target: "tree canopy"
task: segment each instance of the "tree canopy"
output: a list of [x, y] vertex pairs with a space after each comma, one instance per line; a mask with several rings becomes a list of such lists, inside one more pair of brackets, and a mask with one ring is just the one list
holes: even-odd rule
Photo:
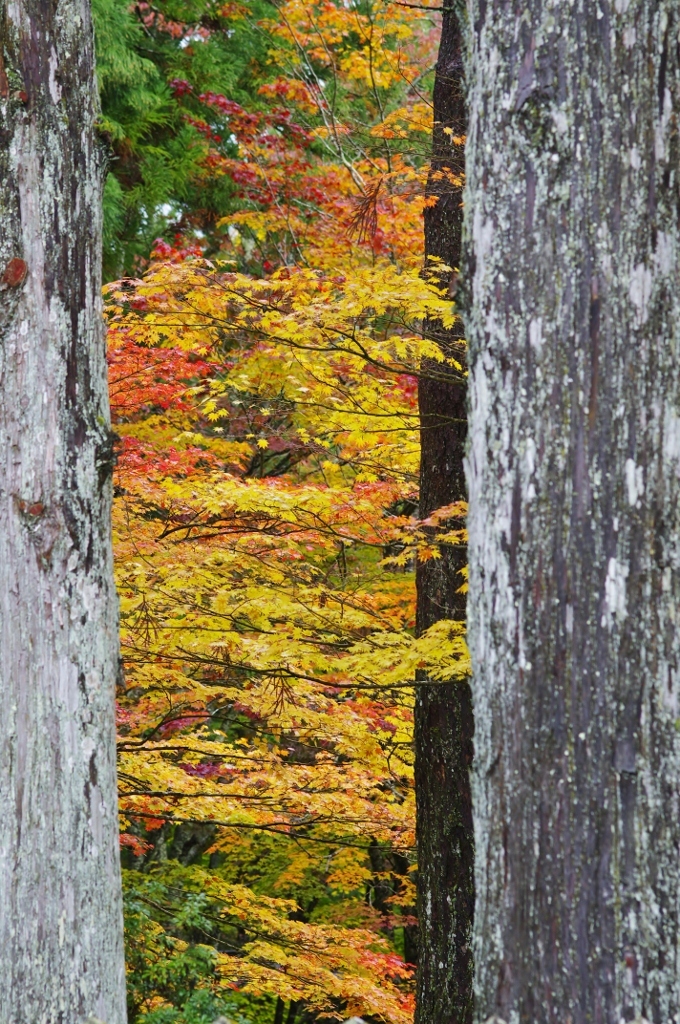
[[0, 240], [0, 703], [0, 1018], [18, 1024], [60, 1020], [82, 1024], [552, 1024], [668, 1024], [680, 1004], [678, 899], [680, 831], [679, 606], [678, 136], [680, 64], [677, 5], [668, 0], [599, 0], [598, 4], [491, 4], [480, 0], [62, 0], [17, 0], [0, 18], [0, 186], [5, 230]]
[[131, 1022], [199, 1024], [217, 1019], [283, 1022], [352, 1015], [401, 1024], [412, 1019], [414, 946], [413, 682], [419, 670], [440, 681], [462, 678], [468, 671], [462, 622], [440, 621], [415, 639], [414, 565], [463, 540], [462, 503], [418, 519], [418, 376], [463, 371], [422, 329], [428, 318], [452, 327], [456, 310], [423, 269], [422, 224], [432, 122], [430, 95], [439, 24], [436, 12], [380, 2], [126, 5], [96, 0], [103, 129], [113, 153], [105, 196], [110, 381], [113, 423], [119, 437], [114, 519], [124, 667], [118, 694], [120, 784]]

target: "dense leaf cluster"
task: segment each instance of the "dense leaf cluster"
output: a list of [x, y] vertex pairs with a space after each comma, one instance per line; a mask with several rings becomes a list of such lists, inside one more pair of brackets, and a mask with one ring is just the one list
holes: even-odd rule
[[136, 273], [106, 288], [112, 409], [119, 442], [114, 522], [125, 672], [118, 694], [122, 843], [126, 871], [130, 1019], [172, 1024], [215, 1021], [292, 1024], [357, 1015], [367, 1020], [407, 1024], [411, 1016], [414, 915], [412, 684], [418, 670], [445, 681], [468, 671], [461, 626], [445, 622], [414, 639], [414, 562], [463, 539], [458, 506], [418, 521], [417, 380], [422, 367], [435, 374], [445, 355], [421, 331], [427, 319], [453, 324], [452, 306], [421, 274], [424, 147], [431, 125], [426, 99], [435, 31], [428, 17], [371, 0], [357, 4], [287, 1], [263, 11], [253, 5], [109, 8], [98, 16], [113, 35], [99, 75], [114, 149], [108, 257]]
[[101, 130], [110, 150], [110, 167], [104, 191], [104, 273], [107, 280], [136, 270], [146, 262], [155, 239], [189, 231], [209, 239], [218, 219], [238, 207], [236, 186], [229, 176], [211, 173], [210, 156], [213, 151], [232, 157], [238, 152], [228, 127], [218, 140], [217, 125], [207, 138], [201, 122], [207, 112], [199, 102], [186, 105], [179, 82], [192, 82], [197, 91], [223, 94], [238, 102], [253, 103], [266, 70], [270, 39], [260, 22], [273, 8], [266, 0], [251, 0], [243, 6], [192, 0], [131, 4], [118, 0], [93, 0], [98, 78], [102, 108]]

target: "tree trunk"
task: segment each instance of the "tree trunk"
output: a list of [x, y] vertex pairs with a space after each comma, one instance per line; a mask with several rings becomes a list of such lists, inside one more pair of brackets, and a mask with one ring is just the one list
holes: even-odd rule
[[113, 583], [110, 520], [112, 454], [100, 299], [101, 197], [102, 164], [95, 139], [96, 91], [89, 6], [85, 0], [9, 0], [0, 6], [0, 207], [3, 230], [0, 244], [0, 908], [0, 1021], [15, 1024], [78, 1024], [91, 1016], [115, 1024], [126, 1019], [115, 773], [114, 684], [117, 668], [117, 609]]
[[[421, 679], [417, 687], [415, 710], [415, 768], [417, 811], [419, 944], [416, 1024], [469, 1024], [472, 1018], [472, 979], [471, 932], [474, 901], [472, 822], [469, 773], [472, 756], [473, 725], [470, 688], [467, 683], [431, 684]], [[465, 108], [462, 78], [461, 32], [458, 14], [450, 5], [444, 10], [441, 41], [434, 90], [434, 118], [433, 155], [428, 192], [438, 197], [437, 203], [425, 211], [425, 255], [438, 257], [451, 268], [459, 267], [461, 245], [463, 148], [451, 140], [465, 133]], [[461, 373], [433, 362], [423, 366], [419, 387], [421, 454], [420, 515], [424, 519], [435, 509], [466, 497], [463, 461], [467, 428], [465, 384]], [[465, 548], [447, 546], [441, 559], [419, 563], [417, 570], [417, 629], [420, 633], [442, 618], [465, 619], [465, 596], [459, 592], [464, 582], [460, 572], [467, 562]], [[449, 354], [465, 362], [460, 330], [444, 330], [440, 322], [427, 322], [426, 331]], [[449, 270], [438, 275], [442, 284], [449, 288], [453, 280]]]
[[495, 0], [471, 0], [470, 125], [466, 211], [473, 302], [467, 322], [470, 344], [470, 638], [474, 669], [476, 752], [473, 792], [477, 860], [475, 936], [477, 1017], [539, 1024], [631, 1021], [641, 1015], [655, 1024], [675, 1022], [680, 1005], [679, 922], [680, 864], [680, 735], [678, 728], [680, 565], [680, 317], [678, 143], [680, 10], [673, 0], [582, 0], [560, 5], [548, 0], [517, 5]]

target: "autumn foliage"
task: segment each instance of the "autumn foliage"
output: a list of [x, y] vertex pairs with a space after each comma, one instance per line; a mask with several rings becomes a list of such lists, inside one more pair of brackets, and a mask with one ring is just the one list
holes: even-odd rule
[[[430, 121], [426, 82], [437, 28], [431, 17], [409, 7], [288, 0], [256, 23], [268, 39], [267, 62], [251, 107], [178, 75], [167, 82], [179, 114], [200, 138], [199, 176], [227, 178], [238, 201], [207, 236], [194, 230], [191, 210], [173, 238], [158, 239], [146, 267], [106, 287], [112, 414], [119, 439], [114, 522], [124, 664], [118, 695], [122, 844], [126, 873], [130, 1020], [190, 1024], [217, 1019], [275, 1022], [349, 1017], [404, 1024], [411, 1020], [414, 842], [411, 737], [413, 681], [419, 668], [444, 681], [468, 671], [460, 625], [446, 621], [414, 639], [414, 559], [438, 557], [440, 544], [460, 542], [462, 508], [444, 509], [424, 523], [418, 520], [417, 380], [422, 362], [433, 373], [444, 356], [420, 329], [426, 318], [452, 323], [451, 305], [422, 274], [423, 175]], [[201, 46], [201, 29], [142, 4], [146, 27]], [[247, 4], [222, 7], [216, 31], [249, 18]]]

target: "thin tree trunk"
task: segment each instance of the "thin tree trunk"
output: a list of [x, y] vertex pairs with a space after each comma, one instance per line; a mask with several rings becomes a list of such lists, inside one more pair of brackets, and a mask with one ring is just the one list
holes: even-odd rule
[[[472, 979], [471, 932], [474, 901], [472, 823], [469, 772], [472, 756], [473, 725], [470, 688], [466, 683], [428, 685], [421, 679], [417, 688], [415, 710], [415, 766], [417, 810], [419, 943], [416, 1024], [469, 1024], [472, 1018]], [[444, 12], [434, 91], [434, 118], [433, 155], [428, 192], [439, 200], [425, 212], [425, 256], [436, 256], [450, 268], [458, 268], [461, 253], [463, 148], [451, 140], [465, 133], [465, 106], [462, 77], [461, 31], [458, 13], [449, 5]], [[467, 429], [465, 385], [462, 374], [435, 362], [423, 366], [419, 387], [421, 443], [420, 515], [424, 519], [435, 509], [466, 497], [463, 459]], [[444, 547], [442, 559], [418, 563], [417, 572], [417, 629], [420, 633], [442, 618], [465, 619], [465, 597], [460, 591], [464, 581], [460, 571], [466, 564], [465, 548]], [[425, 329], [447, 353], [463, 364], [462, 330], [444, 330], [440, 322], [428, 322]], [[448, 288], [455, 279], [449, 269], [438, 276]]]
[[275, 1010], [274, 1020], [273, 1024], [283, 1024], [285, 1004], [282, 998], [279, 996], [276, 1001]]
[[557, 5], [549, 0], [513, 5], [497, 0], [469, 0], [472, 43], [466, 212], [473, 281], [472, 311], [467, 321], [471, 350], [469, 629], [474, 668], [476, 755], [473, 789], [477, 859], [475, 937], [477, 1017], [539, 1024], [631, 1021], [641, 1015], [654, 1024], [675, 1022], [680, 1004], [680, 734], [678, 730], [680, 566], [680, 318], [678, 138], [680, 9], [670, 0], [583, 0]]
[[297, 1012], [299, 1007], [299, 1001], [291, 1000], [289, 1004], [287, 1017], [286, 1020], [286, 1024], [294, 1024], [297, 1016]]
[[117, 615], [112, 573], [110, 518], [112, 456], [100, 298], [101, 162], [95, 141], [96, 95], [90, 15], [87, 0], [8, 0], [0, 10], [0, 414], [0, 1021], [15, 1024], [78, 1024], [91, 1016], [115, 1024], [126, 1020], [115, 774], [114, 684], [117, 668]]

